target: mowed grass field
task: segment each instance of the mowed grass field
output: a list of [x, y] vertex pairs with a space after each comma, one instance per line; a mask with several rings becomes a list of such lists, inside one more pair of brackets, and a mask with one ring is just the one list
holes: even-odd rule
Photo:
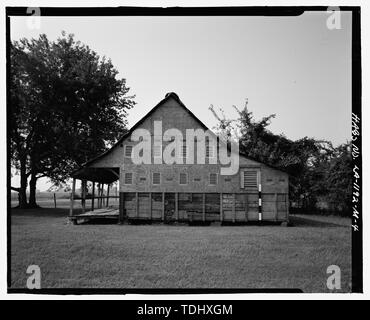
[[43, 208], [32, 210], [12, 209], [11, 222], [11, 288], [25, 288], [27, 277], [26, 270], [29, 265], [38, 265], [41, 270], [41, 288], [299, 288], [306, 292], [330, 292], [327, 288], [327, 266], [338, 265], [341, 270], [341, 292], [349, 292], [351, 287], [351, 231], [349, 219], [335, 217], [295, 216], [291, 218], [295, 226], [290, 227], [274, 226], [198, 226], [176, 225], [139, 225], [95, 224], [73, 225], [67, 223], [68, 209]]

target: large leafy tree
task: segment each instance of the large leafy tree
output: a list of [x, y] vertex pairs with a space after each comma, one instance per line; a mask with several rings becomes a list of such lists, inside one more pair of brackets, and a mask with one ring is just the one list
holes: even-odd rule
[[351, 143], [347, 142], [333, 149], [331, 157], [327, 164], [325, 164], [323, 170], [325, 169], [324, 182], [326, 189], [326, 196], [329, 202], [333, 203], [335, 205], [333, 209], [338, 209], [343, 212], [350, 213], [352, 202], [352, 181], [353, 177], [352, 166], [352, 158], [350, 144]]
[[[118, 139], [127, 129], [126, 111], [135, 105], [134, 96], [128, 96], [129, 89], [124, 79], [118, 78], [118, 73], [110, 60], [100, 56], [86, 45], [74, 40], [74, 35], [63, 35], [55, 41], [48, 40], [45, 34], [36, 39], [15, 41], [11, 44], [10, 72], [11, 76], [10, 91], [10, 113], [9, 122], [12, 165], [17, 169], [21, 180], [20, 187], [11, 189], [19, 192], [20, 207], [36, 207], [35, 193], [37, 180], [41, 177], [49, 177], [51, 181], [57, 184], [65, 181], [72, 170], [104, 151]], [[27, 204], [26, 191], [29, 180], [30, 196]]]
[[348, 210], [351, 196], [351, 157], [349, 145], [343, 144], [335, 148], [330, 142], [307, 137], [293, 141], [282, 134], [275, 134], [267, 129], [275, 115], [270, 115], [259, 120], [254, 119], [252, 112], [247, 109], [247, 102], [242, 111], [235, 107], [238, 115], [237, 119], [231, 120], [226, 118], [222, 110], [222, 117], [217, 116], [219, 121], [215, 129], [218, 133], [231, 139], [239, 140], [240, 151], [252, 158], [285, 171], [290, 174], [290, 198], [306, 209], [313, 209], [320, 198], [324, 198], [327, 202], [335, 204], [335, 209]]

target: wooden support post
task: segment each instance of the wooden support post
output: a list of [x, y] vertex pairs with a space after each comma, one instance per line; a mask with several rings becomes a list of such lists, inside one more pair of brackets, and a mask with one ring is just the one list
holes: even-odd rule
[[164, 222], [165, 218], [165, 194], [166, 193], [162, 192], [162, 219]]
[[92, 194], [91, 211], [94, 211], [94, 207], [95, 195], [95, 181], [93, 181], [92, 184]]
[[73, 216], [73, 212], [74, 200], [75, 188], [76, 184], [76, 180], [77, 179], [73, 178], [72, 187], [72, 189], [70, 197], [71, 202], [70, 205], [70, 211], [69, 216]]
[[139, 201], [138, 192], [136, 192], [136, 201], [135, 205], [136, 211], [136, 217], [139, 217]]
[[203, 221], [206, 221], [206, 212], [205, 208], [206, 210], [205, 205], [205, 193], [203, 193], [202, 202], [202, 209]]
[[119, 194], [119, 224], [123, 223], [124, 217], [125, 203], [124, 194], [125, 193], [121, 192]]
[[175, 196], [175, 218], [177, 222], [179, 218], [178, 203], [178, 194], [176, 191]]
[[233, 193], [233, 201], [232, 208], [233, 218], [233, 222], [237, 221], [236, 220], [236, 207], [235, 209], [236, 205], [236, 195], [237, 194]]
[[110, 184], [108, 184], [107, 187], [107, 191], [106, 206], [108, 207], [109, 202], [109, 198]]
[[86, 199], [86, 192], [87, 182], [86, 180], [82, 180], [81, 187], [82, 185], [82, 213], [85, 213]]
[[149, 192], [149, 212], [150, 220], [152, 220], [152, 192]]
[[222, 223], [223, 219], [223, 193], [220, 193], [220, 220]]
[[278, 206], [277, 197], [277, 193], [275, 193], [274, 198], [274, 211], [275, 219], [277, 222], [278, 218]]

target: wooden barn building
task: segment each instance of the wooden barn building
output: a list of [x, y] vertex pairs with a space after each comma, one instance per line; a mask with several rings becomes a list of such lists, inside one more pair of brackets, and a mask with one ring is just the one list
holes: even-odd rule
[[[81, 220], [110, 217], [122, 222], [126, 221], [153, 220], [168, 222], [174, 221], [229, 222], [268, 221], [287, 222], [289, 218], [288, 174], [240, 154], [238, 171], [232, 175], [220, 175], [222, 165], [216, 158], [216, 163], [210, 160], [217, 152], [209, 146], [206, 148], [205, 163], [201, 164], [169, 164], [157, 162], [162, 152], [154, 145], [154, 122], [162, 121], [162, 132], [174, 128], [178, 129], [185, 138], [187, 129], [197, 129], [208, 130], [206, 126], [186, 107], [175, 93], [168, 93], [163, 99], [108, 151], [86, 163], [72, 174], [73, 182], [71, 197], [70, 219], [75, 223]], [[138, 129], [145, 129], [151, 133], [151, 164], [135, 164], [132, 160], [132, 154], [136, 139], [132, 139], [133, 132]], [[82, 190], [81, 196], [76, 196], [76, 179], [81, 180]], [[113, 194], [110, 185], [119, 180], [118, 192]], [[88, 181], [93, 183], [91, 190], [87, 196], [86, 187]], [[182, 145], [183, 157], [187, 156], [187, 146]], [[161, 148], [165, 148], [169, 142], [162, 142]], [[196, 159], [196, 152], [194, 147], [194, 155]]]

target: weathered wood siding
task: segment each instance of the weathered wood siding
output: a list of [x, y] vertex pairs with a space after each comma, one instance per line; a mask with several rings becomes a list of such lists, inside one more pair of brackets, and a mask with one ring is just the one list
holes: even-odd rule
[[[136, 144], [128, 138], [104, 157], [92, 164], [93, 167], [120, 167], [120, 192], [125, 194], [124, 201], [126, 217], [132, 217], [167, 220], [165, 219], [185, 220], [189, 219], [189, 212], [198, 212], [203, 220], [205, 210], [205, 218], [212, 220], [237, 221], [258, 220], [258, 189], [247, 190], [241, 187], [241, 171], [231, 176], [224, 176], [220, 174], [221, 164], [186, 164], [180, 165], [154, 164], [153, 151], [152, 147], [152, 164], [134, 165], [132, 160], [124, 155], [125, 146]], [[240, 170], [247, 169], [253, 169], [260, 172], [260, 181], [262, 188], [262, 220], [286, 220], [288, 212], [288, 175], [285, 173], [244, 157], [240, 156], [239, 161]], [[171, 98], [162, 105], [148, 118], [141, 124], [140, 128], [144, 128], [152, 132], [152, 146], [153, 142], [154, 121], [162, 121], [162, 135], [167, 129], [178, 128], [186, 139], [186, 129], [203, 129], [199, 122], [184, 109], [175, 99]], [[153, 172], [161, 174], [161, 182], [158, 186], [153, 184], [152, 177]], [[124, 175], [128, 172], [133, 172], [132, 184], [124, 184]], [[217, 185], [209, 185], [210, 173], [216, 173], [218, 177]], [[188, 183], [184, 185], [179, 185], [180, 173], [187, 173]], [[206, 193], [205, 209], [201, 201], [202, 193]], [[170, 142], [163, 142], [163, 149]], [[166, 204], [164, 209], [163, 196]], [[220, 217], [221, 207], [223, 217]]]

